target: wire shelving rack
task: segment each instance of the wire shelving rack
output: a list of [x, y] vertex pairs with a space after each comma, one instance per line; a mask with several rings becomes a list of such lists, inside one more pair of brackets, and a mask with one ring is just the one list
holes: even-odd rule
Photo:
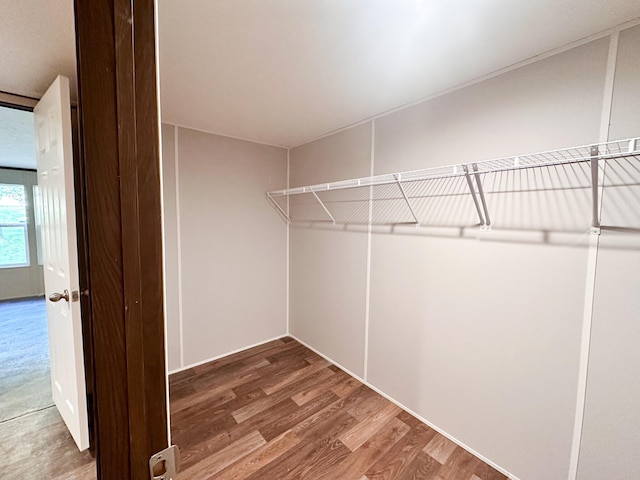
[[[590, 189], [591, 219], [592, 231], [598, 233], [600, 226], [599, 188], [603, 187], [602, 168], [607, 162], [624, 160], [630, 164], [623, 169], [637, 172], [636, 179], [640, 176], [640, 138], [628, 139], [474, 162], [358, 178], [272, 191], [265, 195], [287, 222], [370, 223], [424, 225], [420, 213], [434, 198], [469, 196], [479, 225], [484, 230], [490, 229], [492, 215], [490, 211], [485, 190], [486, 179], [489, 175], [504, 172], [578, 165], [580, 169], [576, 178], [580, 188]], [[385, 215], [372, 215], [371, 203], [385, 203], [388, 207]], [[289, 203], [296, 198], [306, 197], [306, 202]], [[444, 181], [449, 186], [443, 187]]]

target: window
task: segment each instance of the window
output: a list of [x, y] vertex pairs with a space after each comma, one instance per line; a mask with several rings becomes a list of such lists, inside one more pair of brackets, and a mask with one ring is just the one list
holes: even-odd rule
[[29, 257], [27, 227], [27, 198], [24, 185], [16, 184], [0, 184], [0, 268], [29, 266]]

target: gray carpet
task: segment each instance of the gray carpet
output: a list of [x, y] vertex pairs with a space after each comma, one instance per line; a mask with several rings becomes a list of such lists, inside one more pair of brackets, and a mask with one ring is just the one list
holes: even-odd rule
[[0, 422], [8, 420], [53, 405], [51, 390], [46, 306], [44, 298], [0, 302]]

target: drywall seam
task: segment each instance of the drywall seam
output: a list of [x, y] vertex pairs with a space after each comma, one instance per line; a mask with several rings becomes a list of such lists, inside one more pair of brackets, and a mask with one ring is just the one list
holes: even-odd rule
[[[369, 205], [367, 235], [367, 248], [366, 271], [365, 310], [364, 352], [364, 361], [363, 375], [364, 379], [368, 380], [368, 363], [369, 341], [370, 307], [371, 273], [372, 236], [373, 193], [373, 187], [369, 186]], [[375, 120], [371, 120], [370, 147], [370, 176], [374, 176], [375, 146]]]
[[176, 211], [176, 217], [177, 233], [176, 237], [177, 249], [177, 263], [178, 285], [178, 312], [179, 332], [180, 366], [184, 368], [184, 339], [183, 316], [183, 299], [182, 258], [181, 233], [180, 194], [179, 167], [179, 127], [174, 124], [174, 147], [175, 181]]
[[212, 357], [208, 358], [204, 360], [189, 364], [173, 370], [168, 373], [171, 375], [214, 361], [227, 356], [231, 355], [272, 342], [287, 337], [288, 335], [284, 336], [280, 335], [275, 337], [246, 346]]
[[599, 235], [595, 234], [590, 236], [590, 243], [588, 257], [587, 273], [585, 289], [585, 297], [581, 344], [579, 366], [577, 396], [576, 410], [568, 479], [573, 480], [577, 479], [580, 452], [585, 410], [590, 347], [591, 343], [592, 318], [596, 273]]
[[606, 72], [601, 120], [600, 129], [600, 144], [609, 141], [609, 135], [611, 116], [613, 101], [615, 74], [619, 41], [619, 32], [616, 32], [611, 35]]
[[[286, 322], [286, 331], [287, 335], [290, 334], [290, 222], [287, 222], [286, 227], [286, 287], [286, 306], [285, 310]], [[287, 149], [287, 176], [286, 185], [287, 189], [290, 188], [290, 149]], [[286, 196], [286, 202], [287, 215], [290, 215], [290, 196]]]
[[[611, 35], [607, 62], [604, 91], [599, 138], [600, 143], [609, 142], [609, 138], [614, 92], [616, 67], [620, 32], [616, 32]], [[601, 215], [604, 196], [604, 181], [606, 172], [607, 162], [600, 162], [600, 167], [599, 171], [601, 184], [598, 190], [598, 220], [601, 220]]]
[[368, 122], [429, 101], [434, 99], [499, 76], [553, 56], [607, 37], [638, 25], [640, 25], [640, 17], [629, 21], [554, 49], [548, 51], [487, 74], [457, 85], [429, 96], [393, 108], [372, 116], [363, 119], [294, 145], [289, 148], [295, 148], [353, 128], [364, 124]]
[[429, 421], [384, 392], [329, 357], [298, 338], [294, 335], [289, 335], [294, 339], [317, 354], [338, 367], [351, 376], [364, 384], [385, 398], [412, 415], [433, 429], [465, 450], [506, 476], [511, 480], [521, 480], [506, 470], [485, 457]]
[[[599, 243], [599, 233], [591, 234], [590, 241], [587, 268], [582, 333], [580, 352], [576, 408], [568, 480], [577, 480], [578, 474], [586, 401], [590, 351], [596, 280]], [[614, 32], [611, 36], [607, 63], [602, 108], [599, 138], [600, 143], [608, 142], [609, 133], [612, 107], [616, 64], [619, 41], [619, 32]], [[598, 191], [600, 213], [602, 208], [603, 192], [603, 187]], [[600, 169], [603, 186], [605, 169], [603, 165]]]
[[[607, 62], [604, 91], [599, 140], [601, 144], [609, 141], [609, 136], [614, 93], [616, 67], [620, 32], [616, 32], [611, 35]], [[607, 164], [606, 162], [600, 162], [600, 171], [601, 185], [598, 190], [598, 220], [601, 220], [601, 215], [604, 196], [604, 182]]]

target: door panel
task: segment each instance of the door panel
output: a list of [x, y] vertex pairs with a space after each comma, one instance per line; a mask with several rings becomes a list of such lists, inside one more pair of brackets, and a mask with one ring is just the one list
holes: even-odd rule
[[80, 450], [89, 448], [88, 424], [81, 316], [79, 297], [79, 282], [76, 235], [72, 145], [69, 80], [59, 75], [34, 109], [37, 144], [37, 162], [38, 180], [42, 201], [42, 234], [45, 290], [47, 297], [47, 312], [49, 333], [53, 400]]

